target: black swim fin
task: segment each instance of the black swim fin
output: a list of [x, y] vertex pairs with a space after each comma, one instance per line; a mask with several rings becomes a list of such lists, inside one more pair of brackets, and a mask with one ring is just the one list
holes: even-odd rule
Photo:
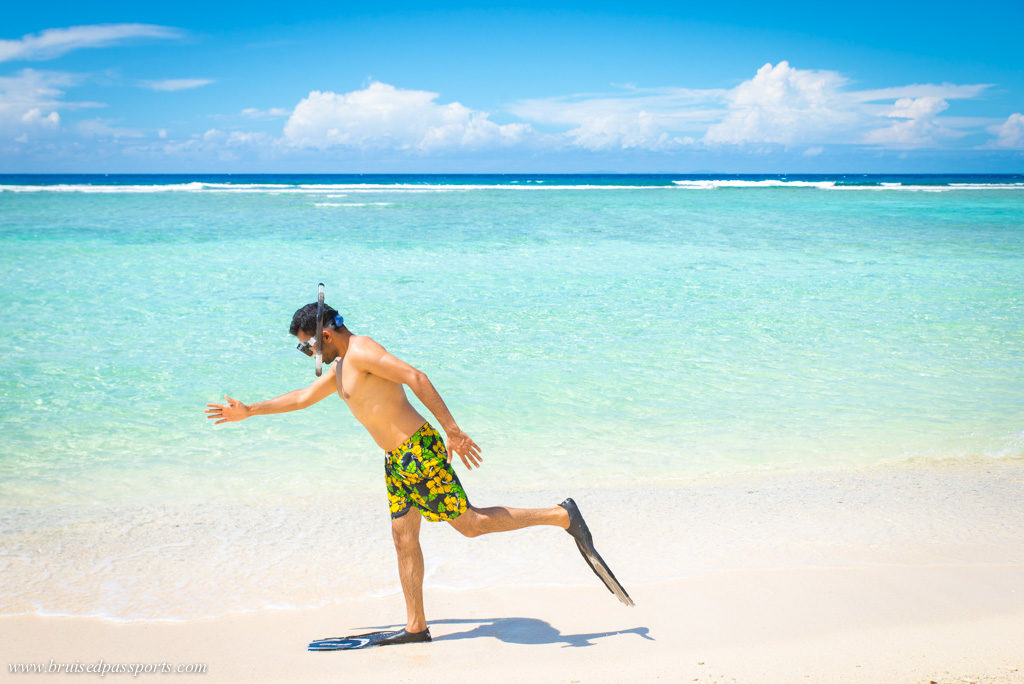
[[349, 650], [399, 644], [410, 643], [430, 642], [432, 639], [428, 628], [422, 632], [410, 633], [405, 630], [381, 631], [343, 637], [330, 638], [315, 640], [309, 644], [308, 651], [324, 651]]
[[372, 639], [385, 637], [397, 633], [397, 630], [385, 630], [361, 634], [342, 637], [335, 637], [313, 640], [315, 641], [310, 642], [310, 646], [323, 644], [329, 642], [338, 642], [349, 639]]
[[574, 539], [581, 554], [594, 572], [598, 576], [613, 595], [625, 605], [634, 606], [634, 602], [595, 549], [591, 534], [576, 504], [571, 497], [558, 504], [568, 512], [570, 520], [570, 524], [567, 531]]

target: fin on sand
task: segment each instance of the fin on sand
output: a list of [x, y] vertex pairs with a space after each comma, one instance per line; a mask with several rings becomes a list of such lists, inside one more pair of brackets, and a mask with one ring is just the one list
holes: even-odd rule
[[611, 570], [595, 549], [591, 534], [576, 504], [571, 497], [558, 504], [568, 512], [570, 519], [570, 524], [567, 531], [574, 539], [582, 555], [593, 571], [602, 581], [612, 594], [625, 605], [630, 606], [635, 605], [624, 588], [618, 581]]
[[329, 651], [358, 649], [397, 644], [429, 642], [432, 640], [429, 629], [422, 632], [410, 633], [405, 630], [381, 631], [343, 637], [321, 639], [311, 642], [308, 647], [308, 651]]

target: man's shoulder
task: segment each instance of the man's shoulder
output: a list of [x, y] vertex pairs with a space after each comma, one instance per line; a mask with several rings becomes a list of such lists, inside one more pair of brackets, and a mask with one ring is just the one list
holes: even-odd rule
[[384, 348], [370, 336], [364, 335], [352, 335], [349, 340], [348, 349], [351, 352], [356, 352], [357, 354], [370, 352]]

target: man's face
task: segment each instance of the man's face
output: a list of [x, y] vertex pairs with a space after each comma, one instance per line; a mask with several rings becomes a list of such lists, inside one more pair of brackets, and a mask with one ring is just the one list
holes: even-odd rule
[[[322, 359], [324, 363], [329, 364], [333, 362], [338, 356], [338, 351], [335, 342], [334, 330], [323, 330], [323, 336], [321, 344]], [[297, 339], [305, 346], [308, 342], [308, 349], [314, 350], [314, 336], [300, 330], [296, 334]]]

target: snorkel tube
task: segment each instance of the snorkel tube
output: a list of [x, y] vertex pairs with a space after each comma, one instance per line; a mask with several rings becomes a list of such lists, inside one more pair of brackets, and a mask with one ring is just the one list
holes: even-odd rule
[[325, 293], [325, 288], [324, 283], [318, 283], [318, 295], [316, 317], [316, 334], [314, 347], [315, 349], [315, 373], [318, 378], [322, 375], [322, 335], [323, 329], [322, 314], [324, 305]]

